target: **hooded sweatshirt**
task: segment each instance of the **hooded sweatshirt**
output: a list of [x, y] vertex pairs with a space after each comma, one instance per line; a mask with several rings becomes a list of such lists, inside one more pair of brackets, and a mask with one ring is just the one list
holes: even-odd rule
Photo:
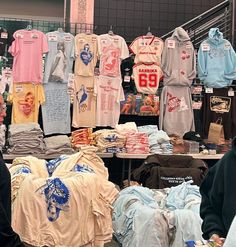
[[198, 53], [198, 76], [205, 86], [213, 88], [220, 88], [232, 85], [232, 80], [236, 79], [236, 54], [230, 42], [223, 38], [223, 34], [219, 30], [219, 28], [210, 28], [208, 35], [208, 39], [207, 39], [201, 43]]
[[200, 215], [203, 220], [202, 229], [204, 238], [209, 239], [214, 233], [220, 236], [225, 238], [230, 227], [232, 221], [236, 213], [236, 201], [235, 190], [236, 182], [235, 178], [236, 174], [236, 136], [232, 143], [232, 149], [224, 155], [222, 159], [217, 162], [209, 171], [207, 175], [204, 179], [200, 187], [200, 191], [202, 198], [200, 209]]
[[175, 85], [188, 86], [192, 84], [192, 80], [196, 77], [196, 58], [193, 45], [186, 31], [181, 27], [177, 27], [171, 37], [165, 40], [165, 44], [162, 55], [162, 69], [164, 73], [164, 85]]

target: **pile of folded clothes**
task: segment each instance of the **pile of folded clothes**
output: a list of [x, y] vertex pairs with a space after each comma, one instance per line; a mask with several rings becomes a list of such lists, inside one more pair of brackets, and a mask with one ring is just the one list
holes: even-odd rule
[[89, 145], [93, 145], [94, 143], [92, 133], [92, 128], [81, 128], [83, 129], [76, 130], [71, 133], [71, 144], [72, 148], [76, 149], [76, 150], [80, 149], [81, 146]]
[[5, 136], [6, 126], [4, 125], [0, 125], [0, 151], [2, 151], [5, 145]]
[[126, 142], [125, 146], [126, 150], [127, 153], [140, 154], [146, 154], [150, 152], [148, 139], [148, 135], [146, 133], [140, 132], [127, 132], [126, 135]]
[[101, 152], [114, 153], [125, 152], [125, 147], [124, 149], [126, 139], [125, 135], [119, 134], [116, 130], [112, 129], [104, 129], [96, 131], [93, 134], [94, 139], [96, 143], [95, 145], [98, 147], [98, 151]]
[[53, 136], [45, 138], [44, 137], [45, 147], [45, 153], [50, 155], [53, 154], [59, 155], [62, 154], [70, 154], [74, 153], [74, 151], [71, 146], [71, 142], [69, 137], [66, 135], [56, 135], [58, 136]]
[[28, 123], [24, 124], [13, 124], [9, 125], [8, 136], [8, 142], [9, 146], [7, 150], [8, 153], [21, 155], [22, 154], [40, 154], [45, 152], [45, 144], [43, 138], [43, 132], [38, 123]]

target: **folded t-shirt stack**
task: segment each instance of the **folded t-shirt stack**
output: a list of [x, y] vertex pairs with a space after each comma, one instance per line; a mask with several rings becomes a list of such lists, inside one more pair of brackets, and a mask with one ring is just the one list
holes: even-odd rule
[[0, 151], [2, 151], [5, 145], [5, 136], [6, 126], [4, 125], [0, 125]]
[[124, 149], [126, 139], [125, 135], [124, 135], [117, 133], [117, 131], [113, 129], [104, 129], [96, 131], [93, 134], [94, 139], [99, 152], [105, 152], [112, 153], [125, 152], [125, 147]]
[[164, 154], [172, 154], [173, 152], [173, 146], [170, 142], [170, 138], [165, 131], [161, 130], [160, 130], [158, 131], [157, 132], [157, 141], [161, 150], [161, 153]]
[[27, 123], [23, 124], [13, 124], [9, 125], [8, 143], [9, 145], [8, 150], [7, 148], [8, 153], [21, 155], [19, 154], [40, 154], [45, 152], [45, 144], [43, 138], [43, 132], [38, 123]]
[[89, 145], [93, 145], [94, 141], [93, 143], [92, 130], [92, 128], [81, 128], [83, 129], [76, 130], [71, 133], [71, 142], [72, 148], [77, 149], [75, 150], [80, 149], [81, 146]]
[[127, 153], [140, 154], [145, 154], [150, 152], [148, 139], [148, 135], [146, 133], [140, 132], [127, 132], [126, 135], [126, 142], [125, 146], [126, 150]]
[[44, 140], [46, 148], [45, 153], [48, 154], [70, 154], [74, 153], [74, 151], [71, 146], [71, 142], [69, 137], [66, 135], [59, 135], [55, 136], [44, 138]]

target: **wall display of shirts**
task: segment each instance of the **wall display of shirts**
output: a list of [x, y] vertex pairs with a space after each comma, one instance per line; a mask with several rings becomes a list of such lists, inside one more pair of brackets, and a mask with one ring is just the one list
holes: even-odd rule
[[120, 68], [121, 62], [121, 60], [126, 58], [129, 56], [129, 52], [128, 47], [125, 41], [122, 37], [118, 35], [103, 34], [99, 36], [98, 37], [98, 51], [100, 59], [99, 67], [100, 73], [101, 75], [106, 76], [115, 77], [119, 77], [121, 74]]
[[8, 96], [8, 101], [11, 102], [13, 107], [12, 112], [12, 118], [11, 123], [23, 123], [38, 122], [39, 108], [39, 106], [45, 102], [45, 97], [43, 87], [41, 84], [23, 83], [17, 83], [13, 84], [13, 88]]
[[5, 56], [7, 51], [7, 49], [12, 43], [14, 39], [11, 33], [10, 33], [4, 28], [0, 27], [0, 56]]
[[14, 40], [9, 48], [9, 52], [13, 55], [13, 81], [18, 83], [19, 82], [41, 83], [43, 78], [43, 60], [42, 58], [43, 54], [48, 52], [48, 44], [46, 35], [42, 32], [35, 29], [31, 30], [22, 29], [17, 31], [13, 34]]
[[46, 34], [49, 48], [49, 51], [47, 55], [46, 54], [45, 65], [44, 78], [43, 82], [45, 83], [52, 82], [67, 83], [68, 79], [69, 73], [72, 73], [72, 69], [74, 58], [74, 37], [72, 34], [61, 31], [53, 31], [55, 32], [50, 32]]
[[86, 76], [93, 76], [94, 74], [94, 69], [96, 65], [98, 57], [98, 36], [94, 34], [90, 34], [80, 33], [75, 36], [75, 66], [74, 73], [75, 75]]
[[[196, 77], [196, 53], [188, 34], [182, 27], [177, 27], [171, 36], [164, 41], [153, 35], [144, 35], [136, 38], [128, 47], [123, 37], [109, 33], [100, 35], [84, 33], [80, 33], [75, 36], [62, 30], [53, 31], [46, 34], [34, 29], [22, 29], [15, 32], [12, 37], [1, 28], [0, 51], [3, 46], [11, 43], [9, 51], [13, 56], [13, 74], [14, 90], [9, 97], [13, 105], [12, 121], [16, 122], [32, 120], [37, 122], [37, 117], [30, 118], [25, 115], [30, 114], [32, 110], [27, 102], [29, 97], [25, 95], [18, 96], [22, 90], [15, 85], [28, 83], [33, 88], [43, 80], [44, 86], [38, 94], [33, 97], [40, 105], [44, 100], [42, 96], [45, 92], [46, 103], [42, 106], [42, 112], [45, 135], [56, 133], [70, 133], [71, 127], [78, 128], [82, 127], [113, 126], [118, 123], [120, 114], [130, 114], [146, 116], [159, 116], [160, 128], [171, 134], [179, 134], [180, 136], [186, 132], [194, 129], [193, 109], [201, 109], [201, 94], [192, 105], [190, 87]], [[198, 52], [198, 70], [200, 81], [206, 86], [214, 88], [229, 86], [236, 77], [236, 55], [229, 41], [225, 40], [218, 28], [211, 28], [209, 32], [209, 37], [202, 43]], [[73, 62], [75, 62], [74, 71], [74, 79], [73, 86], [69, 85], [69, 76], [73, 71]], [[70, 108], [70, 102], [73, 103], [73, 114], [71, 123]], [[95, 69], [99, 60], [99, 76], [95, 75]], [[13, 100], [19, 101], [17, 97], [28, 98], [21, 101], [21, 106]], [[43, 75], [42, 56], [46, 53]], [[24, 112], [24, 117], [18, 117], [20, 112]], [[3, 38], [6, 43], [1, 43]], [[129, 55], [129, 49], [133, 53]], [[38, 115], [38, 109], [34, 113]], [[16, 113], [17, 108], [21, 110]]]

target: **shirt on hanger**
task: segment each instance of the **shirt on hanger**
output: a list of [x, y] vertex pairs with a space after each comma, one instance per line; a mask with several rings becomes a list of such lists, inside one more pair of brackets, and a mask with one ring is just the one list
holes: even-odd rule
[[46, 57], [45, 63], [44, 82], [45, 83], [52, 82], [67, 83], [68, 81], [69, 73], [72, 73], [73, 62], [74, 58], [74, 37], [72, 34], [64, 32], [54, 31], [46, 34], [48, 42], [49, 47], [49, 51]]
[[114, 35], [104, 34], [99, 36], [98, 37], [98, 50], [100, 58], [100, 63], [99, 67], [100, 71], [100, 74], [106, 76], [117, 77], [121, 75], [120, 68], [120, 63], [121, 59], [125, 59], [129, 56], [129, 52], [125, 39], [118, 35]]
[[50, 82], [50, 83], [45, 84], [43, 85], [45, 92], [45, 97], [46, 101], [45, 102], [42, 106], [42, 112], [43, 126], [44, 134], [47, 135], [57, 133], [63, 134], [67, 134], [71, 132], [70, 101], [70, 96], [68, 92], [67, 91], [67, 84], [63, 83]]
[[110, 126], [114, 128], [116, 124], [118, 124], [120, 113], [120, 101], [124, 100], [124, 94], [123, 89], [121, 85], [121, 78], [113, 78], [105, 76], [100, 76], [95, 78], [95, 93], [97, 96], [97, 110], [96, 125], [99, 126]]
[[41, 83], [43, 75], [43, 61], [42, 57], [43, 53], [48, 52], [48, 45], [46, 35], [42, 32], [34, 29], [32, 30], [22, 30], [24, 29], [16, 31], [13, 35], [14, 39], [15, 39], [9, 49], [9, 51], [12, 55], [14, 57], [13, 62], [13, 82], [26, 82]]
[[41, 84], [21, 83], [16, 83], [18, 84], [13, 84], [13, 88], [12, 92], [8, 97], [8, 101], [12, 102], [12, 106], [13, 108], [12, 112], [11, 123], [23, 123], [38, 122], [38, 118], [39, 108], [40, 104], [44, 103], [45, 99], [45, 97], [43, 87]]
[[145, 35], [147, 36], [142, 36], [138, 37], [133, 41], [129, 47], [131, 51], [135, 54], [135, 58], [134, 62], [136, 63], [140, 62], [149, 63], [158, 63], [159, 66], [161, 62], [161, 56], [163, 49], [163, 44], [164, 46], [163, 40], [159, 38], [154, 36], [149, 36]]
[[88, 76], [93, 76], [94, 74], [94, 69], [96, 65], [97, 61], [98, 53], [97, 35], [93, 34], [89, 34], [81, 33], [82, 34], [77, 34], [75, 37], [75, 53], [76, 57], [75, 62], [75, 75]]
[[77, 128], [82, 127], [96, 127], [96, 97], [94, 94], [94, 78], [93, 76], [91, 77], [75, 76], [74, 94], [73, 107], [73, 115], [72, 126]]

